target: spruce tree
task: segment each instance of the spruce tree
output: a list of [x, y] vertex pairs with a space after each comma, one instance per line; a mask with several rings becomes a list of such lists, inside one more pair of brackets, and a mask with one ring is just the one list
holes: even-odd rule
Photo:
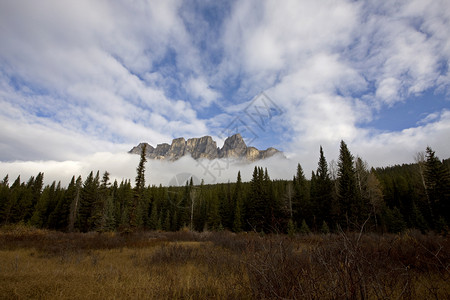
[[234, 210], [233, 230], [234, 232], [238, 232], [242, 231], [243, 219], [243, 205], [242, 188], [242, 184], [240, 171], [238, 171], [237, 179], [235, 187], [234, 196], [235, 209]]
[[57, 189], [56, 188], [56, 182], [53, 182], [51, 186], [46, 186], [43, 191], [42, 194], [37, 203], [33, 214], [30, 220], [30, 224], [36, 227], [41, 228], [47, 225], [48, 218], [52, 210], [52, 205], [56, 200]]
[[137, 171], [137, 175], [135, 179], [135, 183], [134, 196], [132, 204], [130, 208], [130, 229], [135, 228], [142, 225], [142, 208], [144, 195], [145, 181], [145, 163], [147, 162], [146, 155], [146, 144], [144, 144], [141, 150], [140, 159], [138, 166], [136, 170]]
[[316, 214], [315, 212], [316, 217], [315, 224], [317, 230], [320, 225], [324, 222], [331, 223], [332, 188], [332, 184], [330, 176], [328, 169], [328, 164], [324, 155], [322, 147], [320, 145], [320, 155], [317, 169], [315, 179], [315, 196], [314, 203]]
[[93, 215], [94, 203], [98, 202], [100, 181], [99, 180], [99, 173], [97, 170], [96, 176], [93, 175], [93, 171], [91, 171], [84, 183], [80, 193], [80, 198], [77, 219], [77, 227], [80, 231], [85, 232], [92, 230], [94, 227], [92, 215]]
[[6, 219], [6, 210], [10, 196], [9, 180], [9, 176], [7, 175], [6, 175], [0, 184], [0, 225], [4, 223]]
[[27, 207], [24, 213], [24, 221], [26, 222], [32, 217], [34, 210], [35, 207], [41, 195], [43, 187], [43, 178], [44, 174], [40, 172], [39, 172], [35, 179], [33, 178], [32, 182], [29, 181], [28, 188], [30, 189], [31, 195], [31, 202]]
[[77, 222], [81, 196], [82, 183], [82, 179], [80, 175], [76, 180], [75, 185], [75, 189], [71, 204], [70, 205], [70, 210], [68, 224], [68, 231], [71, 232], [74, 230], [76, 222]]
[[253, 230], [259, 232], [263, 230], [265, 224], [266, 210], [264, 190], [263, 186], [264, 178], [264, 174], [263, 169], [255, 166], [253, 173], [252, 179], [250, 183], [250, 192], [247, 203], [246, 208], [246, 218], [248, 221], [250, 228], [247, 229]]
[[[436, 228], [439, 227], [444, 227], [450, 223], [450, 172], [448, 169], [435, 154], [431, 147], [426, 147], [425, 178], [426, 185], [431, 207], [430, 208], [433, 218], [431, 222], [434, 228], [440, 230], [443, 228]], [[441, 219], [439, 222], [440, 226], [436, 226], [439, 219]]]
[[73, 176], [69, 185], [63, 196], [59, 200], [56, 207], [50, 215], [49, 220], [49, 227], [53, 229], [60, 230], [68, 230], [69, 222], [70, 217], [71, 205], [77, 194], [77, 187], [75, 181], [75, 176]]
[[294, 198], [292, 206], [293, 212], [293, 219], [297, 224], [301, 224], [301, 220], [309, 218], [312, 215], [310, 199], [310, 193], [307, 180], [306, 179], [301, 166], [300, 163], [297, 166], [297, 171], [293, 181], [294, 185]]
[[357, 192], [355, 172], [354, 163], [354, 159], [345, 142], [341, 141], [338, 165], [338, 196], [341, 214], [343, 214], [344, 219], [341, 219], [341, 226], [349, 229], [351, 224], [357, 224], [361, 207], [360, 206], [357, 199]]

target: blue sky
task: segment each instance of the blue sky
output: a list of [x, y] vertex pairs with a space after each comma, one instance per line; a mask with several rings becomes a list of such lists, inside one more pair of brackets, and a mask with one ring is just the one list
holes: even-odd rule
[[[51, 174], [85, 172], [91, 168], [117, 169], [116, 177], [133, 177], [134, 168], [122, 173], [116, 165], [125, 166], [129, 158], [117, 157], [144, 140], [155, 146], [181, 136], [188, 138], [210, 135], [222, 145], [225, 133], [239, 131], [251, 145], [263, 149], [273, 146], [284, 151], [294, 167], [299, 161], [308, 173], [316, 167], [321, 144], [329, 161], [337, 159], [340, 140], [345, 140], [354, 155], [359, 155], [374, 167], [414, 161], [414, 155], [429, 144], [441, 158], [450, 158], [450, 2], [437, 0], [395, 1], [147, 1], [18, 1], [0, 1], [0, 175], [22, 173], [33, 174], [39, 167]], [[277, 177], [292, 178], [294, 169], [285, 168], [272, 171]], [[186, 163], [177, 167], [187, 169], [196, 168]], [[172, 167], [161, 166], [161, 172]], [[173, 168], [171, 172], [186, 172]]]

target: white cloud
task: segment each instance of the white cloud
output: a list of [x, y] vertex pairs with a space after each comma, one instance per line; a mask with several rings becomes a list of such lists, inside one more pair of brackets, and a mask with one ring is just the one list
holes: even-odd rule
[[[367, 156], [374, 165], [409, 159], [404, 153], [422, 150], [428, 144], [436, 146], [443, 157], [450, 156], [447, 138], [447, 110], [436, 112], [416, 121], [419, 126], [398, 132], [381, 132], [364, 126], [399, 101], [408, 104], [409, 99], [430, 91], [450, 94], [450, 11], [445, 0], [417, 0], [405, 2], [353, 1], [250, 1], [237, 1], [229, 6], [212, 2], [202, 4], [179, 1], [149, 2], [90, 2], [62, 3], [52, 0], [29, 2], [20, 0], [0, 2], [0, 34], [2, 38], [0, 49], [0, 160], [41, 160], [78, 161], [100, 151], [125, 151], [142, 140], [155, 145], [183, 135], [185, 138], [216, 134], [216, 129], [226, 127], [260, 91], [265, 91], [283, 111], [283, 115], [270, 120], [283, 140], [281, 146], [297, 160], [315, 170], [319, 145], [323, 145], [329, 160], [337, 158], [338, 144], [342, 138], [361, 156]], [[219, 14], [215, 21], [225, 19], [221, 25], [208, 23], [215, 14]], [[202, 9], [207, 8], [209, 15], [198, 15]]]
[[401, 83], [398, 79], [390, 77], [391, 78], [382, 79], [379, 83], [376, 92], [376, 97], [389, 104], [391, 104], [397, 101], [401, 98], [399, 94], [399, 91], [401, 91]]
[[440, 117], [440, 113], [436, 112], [432, 113], [427, 115], [416, 123], [419, 125], [423, 125], [434, 121]]
[[187, 82], [186, 87], [189, 93], [196, 99], [200, 99], [200, 103], [199, 103], [201, 107], [206, 107], [210, 106], [212, 102], [213, 102], [219, 98], [219, 94], [215, 90], [210, 87], [204, 78], [196, 77], [198, 78], [190, 78]]
[[369, 162], [372, 166], [384, 166], [405, 163], [410, 163], [414, 161], [414, 157], [417, 152], [422, 151], [428, 146], [435, 150], [438, 156], [442, 159], [450, 157], [449, 144], [448, 138], [450, 135], [450, 111], [445, 109], [437, 119], [424, 125], [403, 130], [399, 132], [392, 132], [372, 133], [372, 135], [363, 137], [356, 139], [352, 142], [355, 151]]

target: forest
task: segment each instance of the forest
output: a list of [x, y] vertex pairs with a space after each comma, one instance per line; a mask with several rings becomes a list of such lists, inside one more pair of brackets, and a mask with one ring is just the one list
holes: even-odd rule
[[40, 173], [23, 182], [19, 176], [11, 183], [7, 175], [0, 183], [0, 224], [22, 224], [40, 228], [69, 232], [128, 232], [149, 230], [176, 231], [185, 228], [195, 231], [216, 231], [280, 233], [296, 234], [325, 233], [344, 231], [359, 231], [385, 233], [398, 233], [410, 228], [419, 230], [424, 233], [430, 231], [445, 234], [449, 231], [450, 217], [450, 159], [440, 160], [430, 147], [415, 156], [416, 163], [377, 168], [370, 168], [362, 158], [352, 155], [345, 142], [341, 141], [338, 161], [328, 162], [320, 146], [317, 170], [312, 172], [310, 179], [306, 179], [300, 163], [292, 180], [272, 180], [267, 169], [255, 166], [251, 182], [242, 182], [240, 171], [236, 176], [236, 182], [208, 185], [204, 184], [194, 185], [192, 179], [180, 187], [147, 185], [145, 180], [146, 160], [144, 147], [137, 170], [134, 185], [128, 180], [110, 182], [109, 173], [92, 172], [85, 178], [74, 176], [67, 188], [56, 182], [44, 187], [44, 174]]

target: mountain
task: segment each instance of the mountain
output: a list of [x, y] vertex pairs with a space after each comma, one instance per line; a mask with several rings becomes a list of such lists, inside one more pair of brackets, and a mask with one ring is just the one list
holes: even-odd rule
[[136, 154], [140, 154], [143, 146], [145, 144], [147, 145], [146, 152], [147, 157], [151, 159], [166, 160], [174, 161], [186, 155], [190, 155], [193, 159], [208, 159], [210, 160], [218, 158], [234, 158], [245, 159], [249, 161], [254, 161], [270, 157], [278, 153], [283, 154], [278, 150], [271, 147], [265, 150], [259, 150], [254, 147], [248, 147], [240, 134], [238, 133], [226, 139], [222, 148], [217, 147], [216, 143], [211, 136], [206, 136], [199, 138], [191, 138], [186, 141], [184, 137], [174, 139], [170, 145], [166, 143], [158, 144], [156, 148], [147, 143], [140, 143], [139, 145], [132, 148], [128, 153]]

